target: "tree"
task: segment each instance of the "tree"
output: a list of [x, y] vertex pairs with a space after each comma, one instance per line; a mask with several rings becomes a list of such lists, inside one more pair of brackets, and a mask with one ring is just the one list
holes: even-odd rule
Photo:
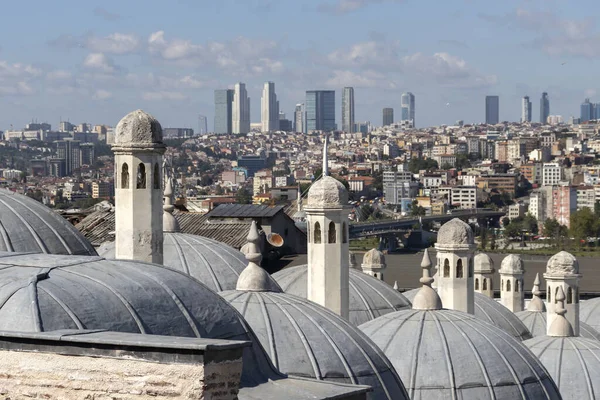
[[409, 206], [411, 216], [424, 216], [426, 215], [426, 211], [424, 207], [420, 206], [419, 205], [417, 200], [414, 200]]
[[490, 250], [495, 250], [497, 245], [496, 244], [496, 235], [493, 233], [492, 232], [490, 239]]
[[577, 241], [580, 244], [588, 238], [597, 236], [598, 229], [599, 227], [598, 220], [592, 211], [588, 207], [584, 207], [571, 215], [570, 220], [570, 233]]
[[460, 154], [456, 156], [456, 160], [455, 167], [458, 169], [470, 168], [471, 164], [466, 154]]
[[561, 239], [564, 239], [568, 235], [568, 230], [566, 226], [562, 225], [555, 219], [550, 218], [545, 221], [544, 226], [544, 235], [545, 235], [553, 239], [557, 245], [560, 243]]
[[482, 227], [480, 231], [480, 236], [481, 246], [482, 250], [485, 250], [487, 246], [488, 237], [488, 233], [487, 229]]
[[448, 163], [444, 163], [443, 165], [442, 163], [441, 169], [444, 170], [448, 170], [452, 168], [452, 166]]
[[251, 204], [252, 202], [252, 194], [245, 188], [241, 188], [237, 191], [236, 196], [236, 203], [241, 204]]
[[418, 158], [414, 157], [409, 161], [408, 170], [414, 174], [419, 173], [420, 170], [427, 170], [438, 169], [438, 164], [436, 160], [430, 159]]

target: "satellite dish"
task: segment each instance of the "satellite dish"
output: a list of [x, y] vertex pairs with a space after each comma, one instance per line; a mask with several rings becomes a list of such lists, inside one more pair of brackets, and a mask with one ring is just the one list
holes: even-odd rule
[[267, 243], [268, 242], [271, 246], [279, 248], [279, 247], [283, 246], [284, 242], [284, 239], [279, 234], [275, 233], [271, 233], [266, 236]]

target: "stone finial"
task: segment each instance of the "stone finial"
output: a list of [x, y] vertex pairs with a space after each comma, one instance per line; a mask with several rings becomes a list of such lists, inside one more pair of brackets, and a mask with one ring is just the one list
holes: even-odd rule
[[257, 291], [284, 292], [275, 281], [260, 265], [262, 258], [260, 250], [260, 236], [255, 220], [251, 225], [247, 239], [246, 250], [246, 258], [249, 262], [247, 267], [241, 273], [237, 281], [236, 290], [243, 291]]
[[437, 237], [436, 247], [440, 246], [451, 245], [455, 246], [474, 245], [474, 236], [471, 228], [467, 223], [457, 218], [455, 218], [442, 225], [438, 232]]
[[557, 305], [555, 311], [556, 316], [549, 329], [547, 333], [548, 336], [559, 337], [570, 337], [574, 336], [573, 328], [570, 323], [565, 317], [567, 310], [564, 308], [565, 294], [561, 286], [559, 286], [555, 299], [556, 299]]
[[379, 250], [374, 248], [365, 253], [363, 258], [362, 265], [362, 270], [369, 269], [382, 269], [386, 268], [385, 255]]
[[418, 310], [437, 310], [442, 309], [442, 304], [441, 299], [435, 290], [431, 286], [433, 279], [430, 274], [431, 260], [428, 253], [428, 250], [426, 249], [421, 263], [421, 267], [423, 271], [423, 275], [420, 281], [423, 286], [416, 295], [413, 301], [413, 309]]
[[550, 258], [547, 264], [546, 271], [546, 275], [553, 277], [562, 277], [575, 275], [579, 275], [579, 267], [577, 259], [571, 254], [565, 251], [561, 251]]
[[325, 134], [324, 146], [323, 151], [323, 160], [322, 173], [322, 177], [329, 175], [328, 170], [328, 136], [329, 135]]
[[533, 284], [532, 295], [532, 299], [529, 303], [527, 309], [528, 311], [541, 312], [546, 312], [546, 308], [544, 303], [540, 296], [541, 295], [540, 286], [540, 282], [539, 273], [537, 273]]
[[501, 274], [524, 274], [524, 264], [522, 259], [520, 255], [510, 254], [504, 258], [501, 263], [501, 267], [498, 272]]
[[163, 213], [163, 232], [180, 232], [180, 226], [177, 220], [173, 214], [175, 208], [173, 204], [173, 183], [172, 178], [168, 177], [165, 180], [164, 196]]
[[399, 291], [399, 287], [397, 281], [394, 281], [393, 289], [397, 291]]
[[163, 145], [162, 139], [162, 128], [159, 122], [151, 115], [141, 110], [137, 110], [128, 114], [120, 120], [115, 130], [115, 146], [132, 145], [149, 145], [158, 144]]

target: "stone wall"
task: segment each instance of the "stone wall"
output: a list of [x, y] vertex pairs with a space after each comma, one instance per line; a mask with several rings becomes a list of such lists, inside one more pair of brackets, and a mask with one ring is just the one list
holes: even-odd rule
[[47, 353], [4, 351], [0, 353], [0, 395], [3, 400], [28, 398], [35, 399], [88, 400], [147, 399], [189, 399], [228, 400], [237, 398], [242, 367], [241, 359], [231, 361], [213, 362], [206, 365], [200, 364], [163, 364], [133, 359], [99, 358], [84, 356], [71, 356]]

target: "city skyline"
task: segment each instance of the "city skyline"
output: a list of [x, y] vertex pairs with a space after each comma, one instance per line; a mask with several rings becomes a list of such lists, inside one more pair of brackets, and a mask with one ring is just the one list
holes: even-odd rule
[[[355, 121], [379, 121], [384, 106], [400, 110], [399, 95], [410, 89], [419, 99], [420, 110], [418, 126], [448, 125], [461, 118], [466, 123], [483, 122], [479, 100], [489, 92], [501, 96], [503, 105], [499, 120], [517, 121], [521, 114], [520, 98], [528, 93], [537, 105], [540, 93], [547, 92], [552, 96], [552, 114], [577, 117], [582, 99], [595, 96], [600, 91], [587, 74], [600, 57], [600, 50], [595, 44], [598, 27], [584, 0], [578, 8], [558, 3], [508, 1], [492, 6], [464, 3], [444, 4], [430, 10], [423, 4], [392, 1], [369, 1], [319, 0], [313, 5], [258, 0], [250, 2], [225, 0], [216, 5], [184, 2], [168, 5], [155, 1], [103, 2], [102, 7], [66, 0], [67, 8], [43, 3], [33, 9], [22, 3], [9, 3], [4, 10], [5, 19], [0, 31], [6, 39], [19, 32], [20, 40], [0, 42], [0, 90], [4, 112], [0, 117], [0, 130], [20, 126], [34, 118], [57, 124], [60, 119], [115, 125], [124, 110], [142, 108], [161, 118], [165, 126], [197, 126], [197, 114], [206, 115], [210, 126], [214, 120], [213, 91], [243, 80], [256, 106], [265, 80], [277, 82], [280, 109], [289, 115], [304, 98], [305, 91], [314, 88], [335, 89], [340, 100], [343, 86], [355, 87]], [[70, 24], [51, 24], [42, 30], [20, 30], [21, 15], [50, 20], [68, 20]], [[416, 31], [424, 22], [428, 19], [445, 22], [429, 28], [427, 34], [405, 41], [401, 32]], [[308, 33], [285, 22], [292, 15], [312, 21], [320, 29]], [[358, 25], [364, 28], [347, 35], [336, 34], [341, 26]], [[411, 13], [401, 29], [393, 24], [397, 14]], [[251, 122], [260, 122], [260, 106], [251, 108]], [[216, 21], [226, 16], [232, 23], [226, 32]], [[197, 15], [210, 16], [198, 27]], [[341, 121], [341, 107], [337, 108], [335, 121]], [[267, 18], [274, 23], [261, 24]]]

